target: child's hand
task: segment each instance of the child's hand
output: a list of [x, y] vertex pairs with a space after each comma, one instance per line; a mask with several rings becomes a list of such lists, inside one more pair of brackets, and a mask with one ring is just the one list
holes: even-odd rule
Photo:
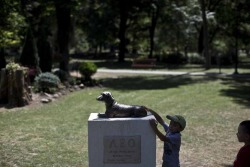
[[156, 128], [158, 124], [158, 122], [154, 119], [149, 120], [150, 122], [150, 124], [152, 128]]

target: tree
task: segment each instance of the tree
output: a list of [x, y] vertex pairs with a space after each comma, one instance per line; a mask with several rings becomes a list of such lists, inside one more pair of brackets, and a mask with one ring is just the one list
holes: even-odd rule
[[[50, 34], [49, 29], [45, 27], [42, 25], [40, 25], [39, 28], [39, 32], [40, 32], [37, 39], [37, 46], [39, 58], [39, 67], [40, 67], [42, 72], [51, 72], [52, 68], [52, 48], [50, 42], [48, 41], [48, 37]], [[42, 23], [46, 25], [44, 22]]]
[[118, 61], [120, 62], [124, 62], [125, 55], [126, 49], [126, 37], [127, 23], [129, 15], [129, 8], [131, 7], [130, 4], [131, 1], [121, 0], [119, 4], [119, 10], [120, 8], [119, 14], [120, 18], [119, 29], [119, 41], [120, 39], [119, 48], [119, 57]]
[[2, 48], [0, 48], [0, 71], [3, 67], [4, 69], [6, 65], [6, 62], [4, 54], [4, 49]]
[[37, 69], [39, 66], [39, 61], [37, 49], [35, 38], [33, 34], [33, 32], [32, 28], [28, 28], [26, 37], [24, 46], [19, 60], [22, 65], [27, 67]]
[[0, 3], [0, 69], [3, 68], [5, 68], [6, 64], [5, 53], [5, 48], [10, 46], [17, 45], [19, 44], [22, 37], [19, 33], [20, 29], [24, 24], [24, 22], [23, 18], [18, 12], [19, 2], [14, 0], [1, 0]]
[[52, 29], [53, 27], [51, 23], [55, 16], [55, 12], [53, 4], [51, 1], [48, 1], [40, 3], [39, 8], [40, 13], [39, 14], [39, 21], [37, 24], [36, 40], [37, 49], [39, 58], [39, 68], [40, 66], [42, 72], [51, 72], [52, 68], [52, 52], [53, 54], [52, 46], [52, 42], [48, 40], [50, 39], [48, 38], [52, 36]]
[[208, 33], [208, 27], [207, 22], [206, 11], [205, 2], [204, 0], [200, 0], [201, 9], [202, 13], [203, 27], [202, 25], [203, 29], [202, 28], [203, 32], [203, 43], [204, 47], [203, 54], [206, 60], [205, 63], [206, 63], [205, 65], [206, 69], [209, 69], [211, 66], [211, 58], [209, 52]]
[[154, 45], [154, 39], [156, 26], [159, 15], [159, 4], [158, 6], [157, 2], [158, 1], [154, 2], [151, 4], [152, 8], [151, 17], [151, 25], [149, 29], [150, 35], [150, 47], [149, 56], [147, 57], [151, 58], [153, 57]]
[[116, 25], [117, 21], [117, 12], [115, 8], [111, 8], [113, 4], [109, 4], [109, 2], [97, 1], [92, 0], [94, 1], [89, 1], [89, 3], [84, 5], [86, 6], [85, 7], [81, 9], [83, 15], [81, 17], [84, 19], [78, 19], [83, 30], [89, 44], [90, 48], [95, 50], [95, 55], [97, 55], [98, 51], [98, 47], [99, 49], [99, 53], [104, 47], [108, 47], [112, 48], [115, 44], [115, 42], [117, 38], [117, 30], [118, 30]]
[[71, 6], [72, 4], [67, 0], [55, 0], [55, 4], [57, 23], [57, 38], [58, 50], [61, 57], [60, 65], [60, 69], [64, 71], [68, 72], [69, 58], [69, 51], [70, 35], [72, 31], [71, 12]]
[[32, 2], [33, 1], [29, 1], [21, 0], [21, 7], [22, 13], [25, 18], [27, 25], [27, 27], [25, 41], [21, 55], [19, 60], [22, 65], [27, 67], [37, 69], [35, 70], [40, 71], [39, 64], [39, 59], [38, 55], [36, 42], [35, 29], [37, 26], [39, 20], [40, 12], [39, 7], [40, 5], [41, 4], [36, 1]]
[[140, 13], [144, 8], [145, 11], [145, 5], [149, 4], [149, 1], [145, 0], [133, 1], [131, 1], [122, 0], [117, 2], [118, 7], [119, 11], [119, 30], [118, 34], [119, 42], [119, 56], [118, 60], [119, 62], [123, 62], [125, 57], [126, 49], [129, 39], [127, 37], [128, 33], [127, 30], [128, 30], [130, 25], [129, 22], [132, 22], [137, 19]]

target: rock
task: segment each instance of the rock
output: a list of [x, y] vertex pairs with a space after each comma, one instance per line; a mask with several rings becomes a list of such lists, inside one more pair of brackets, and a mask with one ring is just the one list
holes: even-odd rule
[[79, 86], [78, 85], [74, 85], [74, 89], [77, 90], [79, 89]]
[[52, 98], [52, 95], [47, 93], [44, 93], [44, 95], [50, 98]]
[[79, 86], [82, 90], [85, 86], [84, 84], [80, 84]]
[[43, 98], [41, 100], [42, 103], [48, 103], [52, 101], [51, 99]]
[[59, 94], [55, 94], [54, 93], [53, 98], [59, 98]]

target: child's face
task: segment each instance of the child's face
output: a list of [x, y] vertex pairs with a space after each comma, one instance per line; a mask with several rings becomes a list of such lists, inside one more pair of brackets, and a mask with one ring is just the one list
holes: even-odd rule
[[176, 132], [180, 132], [182, 129], [179, 123], [175, 122], [171, 120], [169, 125], [169, 129], [170, 131], [175, 133]]
[[236, 133], [239, 142], [244, 142], [245, 143], [250, 141], [250, 135], [246, 133], [245, 127], [240, 125], [238, 128], [238, 130], [237, 135]]

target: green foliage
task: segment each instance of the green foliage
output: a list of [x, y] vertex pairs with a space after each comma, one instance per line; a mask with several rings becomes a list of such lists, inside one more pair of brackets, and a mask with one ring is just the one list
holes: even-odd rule
[[188, 62], [191, 64], [204, 64], [205, 62], [205, 61], [204, 57], [201, 56], [197, 53], [192, 53], [190, 54], [189, 54], [188, 58]]
[[67, 74], [67, 72], [60, 69], [58, 70], [57, 70], [53, 72], [60, 80], [60, 81], [66, 85], [67, 85], [67, 83], [70, 85], [75, 85], [76, 83], [76, 82], [75, 78], [70, 76], [68, 72]]
[[166, 54], [162, 55], [162, 61], [169, 64], [183, 64], [187, 62], [187, 61], [183, 54], [179, 53], [169, 53], [171, 54]]
[[97, 69], [97, 66], [92, 62], [82, 62], [79, 67], [79, 72], [86, 78], [84, 79], [88, 81], [91, 80], [91, 76], [96, 73]]
[[0, 3], [0, 47], [6, 47], [11, 45], [15, 45], [20, 43], [22, 36], [20, 33], [22, 27], [25, 26], [25, 22], [24, 18], [18, 11], [18, 10], [20, 6], [19, 1], [13, 0], [1, 0]]
[[69, 85], [73, 85], [71, 86], [76, 85], [77, 82], [75, 78], [73, 77], [69, 77], [67, 81]]
[[229, 51], [228, 53], [224, 53], [216, 55], [212, 55], [211, 58], [211, 64], [216, 65], [222, 65], [226, 66], [234, 64], [233, 63], [232, 55], [233, 56]]
[[55, 75], [53, 73], [47, 72], [46, 73], [42, 73], [35, 78], [35, 83], [36, 91], [41, 91], [49, 93], [54, 93], [58, 88], [60, 83], [60, 79]]
[[6, 66], [6, 70], [9, 70], [14, 71], [21, 68], [21, 66], [19, 64], [12, 62], [8, 63]]
[[68, 80], [69, 78], [69, 74], [67, 72], [60, 69], [58, 70], [57, 70], [53, 73], [61, 80], [59, 81], [64, 82]]

